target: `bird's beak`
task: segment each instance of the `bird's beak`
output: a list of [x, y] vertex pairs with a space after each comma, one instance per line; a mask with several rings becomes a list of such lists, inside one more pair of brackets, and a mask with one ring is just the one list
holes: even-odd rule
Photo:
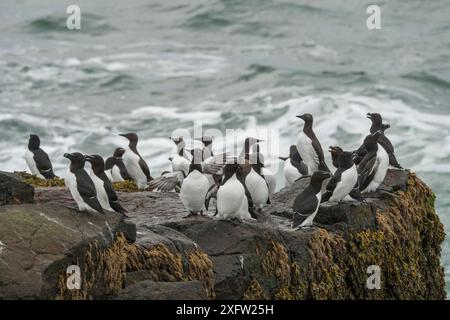
[[127, 135], [125, 134], [120, 134], [118, 135], [126, 138], [127, 138]]
[[371, 113], [367, 113], [366, 117], [367, 115], [367, 118], [371, 119], [372, 118], [372, 114]]
[[333, 154], [337, 153], [336, 152], [336, 148], [334, 146], [330, 146], [329, 148], [329, 152]]
[[256, 141], [257, 143], [262, 142], [264, 142], [264, 140], [262, 139], [256, 139]]
[[64, 153], [63, 157], [68, 158], [66, 159], [71, 159], [71, 154], [67, 153]]
[[84, 155], [85, 160], [89, 161], [93, 159], [92, 156], [88, 155]]
[[304, 115], [297, 115], [296, 117], [301, 119], [304, 120]]

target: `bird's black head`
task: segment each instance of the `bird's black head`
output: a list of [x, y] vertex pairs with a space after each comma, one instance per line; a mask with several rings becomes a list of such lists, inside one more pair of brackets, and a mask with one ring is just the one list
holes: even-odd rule
[[311, 114], [307, 113], [304, 114], [296, 116], [298, 117], [296, 118], [299, 118], [305, 121], [306, 124], [312, 124], [313, 122], [313, 116]]
[[71, 163], [70, 167], [71, 171], [75, 170], [76, 169], [80, 169], [84, 167], [85, 162], [85, 158], [82, 154], [78, 152], [73, 152], [75, 153], [65, 153], [64, 156], [65, 158], [69, 159]]
[[120, 134], [119, 135], [124, 137], [128, 139], [130, 143], [133, 142], [137, 143], [138, 139], [138, 137], [136, 133], [130, 132], [132, 133]]
[[382, 123], [382, 116], [378, 113], [367, 113], [367, 118], [369, 118], [372, 122], [372, 124], [377, 125], [381, 125]]
[[329, 152], [330, 152], [332, 156], [338, 156], [344, 152], [342, 148], [338, 146], [330, 146], [329, 148]]
[[93, 154], [95, 155], [85, 155], [85, 160], [91, 163], [92, 169], [96, 174], [104, 171], [104, 166], [105, 164], [103, 158], [99, 155]]
[[313, 173], [311, 179], [311, 184], [316, 191], [320, 191], [323, 181], [331, 177], [331, 174], [329, 172], [323, 171], [317, 171]]
[[291, 145], [289, 151], [289, 157], [292, 158], [297, 152], [298, 154], [298, 150], [296, 145]]
[[39, 135], [31, 134], [30, 133], [28, 146], [29, 150], [35, 150], [39, 149], [40, 145], [40, 140], [38, 136]]
[[118, 148], [116, 148], [113, 154], [113, 158], [114, 157], [118, 159], [122, 159], [121, 158], [125, 152], [125, 149], [120, 147]]

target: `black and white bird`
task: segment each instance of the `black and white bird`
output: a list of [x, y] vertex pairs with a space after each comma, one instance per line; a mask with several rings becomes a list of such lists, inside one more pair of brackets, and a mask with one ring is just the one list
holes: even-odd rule
[[[351, 193], [357, 183], [358, 179], [358, 175], [356, 166], [353, 161], [351, 152], [344, 152], [341, 148], [337, 147], [330, 147], [330, 152], [332, 153], [332, 157], [338, 158], [336, 159], [337, 169], [334, 173], [332, 178], [328, 182], [326, 186], [326, 191], [322, 197], [322, 202], [338, 202], [342, 201], [345, 197]], [[335, 162], [333, 158], [333, 163]]]
[[357, 168], [359, 176], [359, 186], [362, 193], [373, 192], [377, 190], [380, 184], [384, 181], [389, 165], [389, 157], [385, 149], [378, 144], [378, 140], [381, 135], [381, 131], [378, 131], [365, 137], [364, 146], [366, 148], [367, 152], [362, 159]]
[[42, 179], [50, 179], [55, 178], [55, 173], [54, 175], [52, 164], [46, 152], [40, 148], [40, 140], [38, 136], [34, 134], [30, 134], [29, 138], [28, 147], [25, 154], [25, 159], [29, 168], [31, 173]]
[[279, 157], [279, 159], [284, 161], [284, 167], [283, 172], [286, 184], [287, 187], [303, 176], [308, 175], [308, 167], [303, 161], [297, 149], [296, 145], [291, 145], [290, 148], [289, 157]]
[[237, 163], [225, 164], [224, 171], [224, 177], [222, 183], [217, 192], [217, 219], [237, 219], [241, 220], [248, 219], [252, 219], [251, 215], [250, 215], [248, 203], [249, 203], [243, 183], [241, 181], [243, 174], [243, 168]]
[[330, 177], [330, 173], [325, 171], [317, 171], [312, 174], [311, 178], [310, 183], [306, 189], [305, 189], [295, 198], [294, 203], [292, 208], [294, 212], [293, 217], [293, 227], [298, 229], [301, 228], [311, 227], [314, 219], [318, 211], [321, 201], [321, 191], [322, 185], [325, 180]]
[[306, 113], [297, 117], [305, 121], [302, 131], [299, 134], [297, 140], [297, 148], [300, 155], [303, 161], [308, 167], [308, 171], [310, 175], [319, 170], [328, 172], [330, 171], [325, 162], [324, 158], [324, 154], [320, 143], [315, 134], [313, 130], [313, 118], [311, 114]]
[[244, 183], [250, 195], [252, 202], [253, 207], [258, 210], [260, 210], [268, 203], [269, 197], [269, 188], [262, 171], [264, 166], [259, 153], [249, 155], [249, 170], [244, 171], [243, 178]]
[[105, 164], [105, 172], [107, 176], [111, 182], [122, 182], [126, 180], [133, 180], [129, 174], [126, 168], [122, 157], [125, 152], [125, 149], [120, 147], [115, 149], [113, 156], [106, 159]]
[[202, 215], [205, 207], [205, 198], [209, 188], [209, 182], [207, 178], [203, 173], [201, 163], [202, 154], [202, 150], [197, 150], [200, 152], [194, 152], [187, 177], [183, 181], [180, 192], [180, 198], [185, 207], [188, 212], [189, 210], [189, 215], [195, 215], [199, 213]]
[[97, 197], [97, 194], [94, 183], [88, 173], [84, 168], [85, 162], [85, 157], [79, 151], [74, 153], [65, 153], [64, 157], [70, 160], [70, 166], [64, 178], [65, 184], [69, 189], [73, 198], [76, 202], [80, 211], [87, 211], [95, 213], [104, 213]]
[[91, 169], [90, 176], [94, 184], [99, 202], [103, 209], [109, 211], [113, 211], [118, 212], [126, 216], [127, 211], [123, 208], [119, 202], [118, 197], [110, 181], [106, 175], [104, 169], [105, 166], [103, 158], [99, 155], [86, 155], [85, 158], [91, 165]]
[[403, 169], [398, 162], [394, 153], [394, 149], [393, 145], [390, 140], [386, 137], [384, 133], [385, 129], [389, 128], [390, 125], [383, 124], [382, 116], [378, 113], [367, 113], [367, 116], [371, 121], [370, 133], [373, 134], [378, 131], [381, 131], [381, 134], [378, 140], [378, 144], [382, 146], [388, 154], [389, 158], [389, 164], [393, 167], [400, 169]]
[[127, 170], [129, 174], [133, 179], [139, 189], [146, 189], [149, 181], [153, 180], [152, 176], [150, 175], [150, 171], [148, 166], [144, 159], [142, 158], [137, 149], [138, 137], [136, 133], [119, 134], [128, 139], [129, 143], [123, 155], [123, 161]]

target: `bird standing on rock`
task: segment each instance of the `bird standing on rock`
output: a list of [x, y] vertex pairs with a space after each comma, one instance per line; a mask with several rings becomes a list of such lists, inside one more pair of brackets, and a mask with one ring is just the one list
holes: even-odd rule
[[104, 213], [97, 197], [97, 194], [94, 183], [84, 167], [85, 163], [85, 157], [79, 151], [74, 153], [65, 153], [64, 157], [70, 160], [70, 166], [66, 173], [64, 180], [66, 185], [69, 189], [73, 198], [76, 202], [80, 211], [87, 211], [95, 213]]
[[308, 167], [303, 161], [295, 145], [291, 145], [290, 148], [289, 157], [283, 158], [285, 157], [279, 157], [279, 159], [285, 161], [283, 172], [287, 187], [290, 185], [303, 176], [308, 174]]
[[128, 147], [126, 148], [123, 156], [123, 160], [126, 168], [128, 172], [133, 179], [139, 189], [146, 189], [149, 181], [153, 180], [152, 176], [150, 175], [150, 171], [148, 166], [137, 150], [138, 137], [136, 133], [129, 133], [125, 134], [118, 134], [128, 139], [129, 143]]
[[[339, 202], [345, 198], [354, 188], [357, 183], [358, 177], [357, 169], [352, 159], [352, 153], [343, 151], [340, 147], [330, 147], [330, 152], [332, 153], [332, 157], [336, 158], [337, 169], [333, 175], [333, 176], [328, 182], [326, 186], [326, 191], [323, 195], [321, 201], [323, 202], [327, 201], [332, 202]], [[333, 158], [333, 163], [335, 162]]]
[[94, 183], [95, 189], [96, 187], [97, 197], [103, 209], [109, 211], [113, 211], [121, 213], [126, 216], [126, 211], [121, 205], [118, 200], [117, 195], [110, 181], [106, 175], [104, 169], [104, 162], [103, 158], [99, 155], [86, 155], [85, 157], [86, 161], [90, 162], [92, 169], [90, 175]]
[[31, 172], [31, 173], [42, 179], [51, 179], [55, 178], [55, 173], [54, 175], [52, 164], [46, 152], [40, 148], [40, 140], [38, 136], [34, 134], [30, 134], [27, 151], [26, 150], [25, 159]]
[[302, 191], [294, 200], [293, 208], [292, 208], [294, 212], [293, 217], [293, 228], [302, 228], [311, 227], [314, 219], [318, 211], [321, 202], [321, 198], [322, 194], [321, 191], [322, 185], [325, 180], [330, 177], [330, 173], [325, 171], [317, 171], [312, 174], [311, 178], [310, 183], [307, 188]]
[[125, 165], [124, 165], [122, 156], [125, 152], [125, 149], [120, 147], [115, 149], [113, 156], [106, 159], [105, 164], [105, 172], [107, 176], [111, 182], [122, 182], [126, 180], [133, 180], [126, 169]]
[[209, 188], [209, 182], [207, 178], [203, 173], [201, 163], [202, 154], [202, 150], [197, 150], [197, 152], [194, 152], [187, 177], [185, 178], [181, 187], [180, 194], [180, 198], [185, 207], [189, 211], [189, 215], [203, 214], [203, 210], [205, 206], [205, 198]]
[[322, 147], [313, 130], [313, 118], [311, 114], [306, 113], [297, 117], [305, 121], [304, 125], [303, 130], [299, 133], [297, 141], [297, 148], [300, 155], [304, 162], [308, 167], [308, 171], [310, 175], [319, 170], [325, 171], [329, 172], [330, 171], [325, 162]]
[[360, 189], [362, 193], [373, 192], [377, 190], [380, 184], [384, 181], [389, 165], [389, 157], [385, 149], [378, 144], [378, 140], [381, 135], [381, 131], [378, 131], [373, 134], [366, 136], [364, 143], [364, 147], [366, 148], [367, 152], [358, 165], [359, 182]]

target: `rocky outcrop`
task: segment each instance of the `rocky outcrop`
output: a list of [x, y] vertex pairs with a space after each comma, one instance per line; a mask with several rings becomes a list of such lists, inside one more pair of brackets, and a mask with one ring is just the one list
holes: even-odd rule
[[0, 205], [13, 204], [32, 203], [34, 195], [34, 189], [29, 185], [25, 183], [16, 175], [11, 173], [0, 171]]
[[[113, 213], [103, 216], [80, 213], [68, 208], [75, 206], [68, 192], [64, 187], [36, 188], [35, 204], [0, 207], [0, 297], [79, 299], [111, 298], [118, 299], [390, 299], [445, 299], [443, 270], [440, 264], [440, 247], [445, 235], [434, 209], [434, 196], [431, 190], [411, 172], [399, 170], [390, 171], [381, 190], [367, 196], [364, 203], [322, 204], [313, 228], [296, 231], [291, 228], [291, 204], [296, 195], [308, 184], [308, 179], [302, 179], [289, 188], [277, 193], [258, 221], [220, 221], [209, 216], [185, 217], [186, 213], [176, 193], [137, 192], [119, 194], [122, 204], [129, 212], [130, 218], [125, 220]], [[79, 264], [83, 278], [81, 290], [69, 290], [66, 285], [67, 275], [65, 271], [70, 264]], [[381, 282], [380, 289], [367, 289], [367, 268], [374, 265], [380, 268]], [[14, 269], [21, 270], [19, 275], [11, 273]]]

